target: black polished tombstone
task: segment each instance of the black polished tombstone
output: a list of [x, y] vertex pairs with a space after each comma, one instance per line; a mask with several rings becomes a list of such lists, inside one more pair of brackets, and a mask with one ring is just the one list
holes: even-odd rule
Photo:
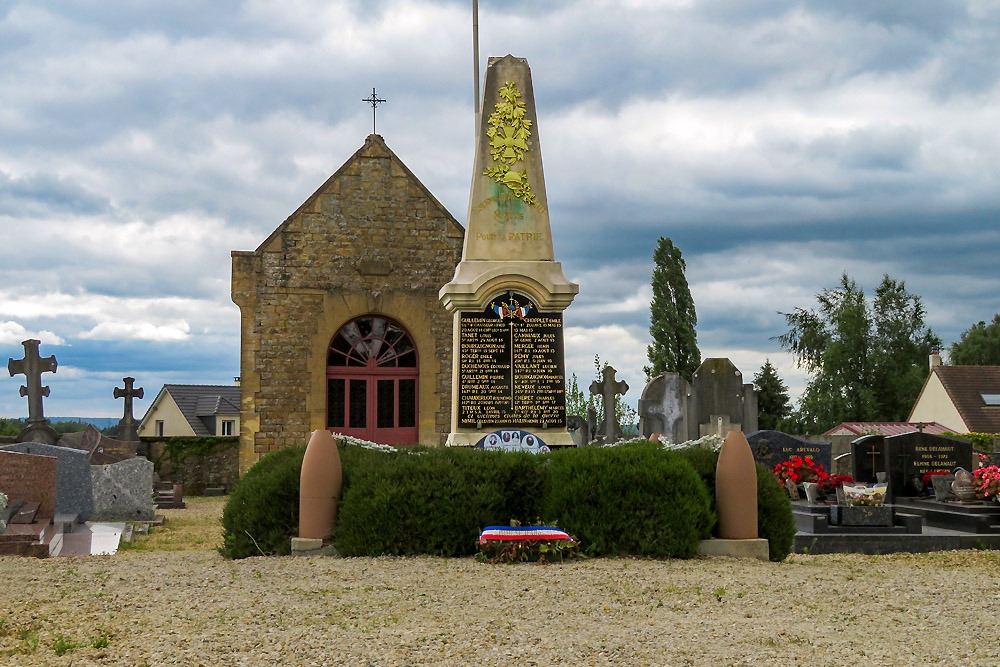
[[813, 442], [774, 430], [762, 430], [753, 432], [747, 436], [755, 461], [771, 469], [793, 456], [810, 457], [814, 463], [822, 465], [824, 471], [831, 474], [832, 460], [832, 444], [828, 442]]
[[889, 437], [884, 440], [889, 473], [889, 498], [918, 496], [923, 492], [925, 484], [920, 479], [925, 473], [937, 471], [953, 472], [958, 466], [970, 471], [974, 469], [972, 442], [961, 438], [937, 435], [920, 432], [912, 432]]
[[877, 481], [876, 473], [887, 472], [885, 437], [878, 434], [863, 436], [851, 442], [852, 476], [857, 483], [866, 483], [871, 484]]

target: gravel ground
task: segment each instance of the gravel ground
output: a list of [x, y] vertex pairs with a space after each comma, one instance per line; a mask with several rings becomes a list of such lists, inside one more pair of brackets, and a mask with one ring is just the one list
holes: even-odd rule
[[[208, 547], [218, 539], [217, 524], [198, 525], [198, 513], [218, 514], [220, 503], [207, 503], [167, 513], [173, 520], [144, 551], [128, 550], [112, 556], [35, 559], [0, 556], [0, 665], [578, 665], [997, 665], [1000, 631], [995, 612], [1000, 606], [1000, 553], [987, 551], [888, 556], [793, 556], [782, 563], [712, 559], [657, 561], [626, 559], [592, 560], [556, 565], [487, 566], [472, 559], [404, 558], [348, 559], [276, 557], [226, 561]], [[185, 540], [167, 539], [185, 531]]]

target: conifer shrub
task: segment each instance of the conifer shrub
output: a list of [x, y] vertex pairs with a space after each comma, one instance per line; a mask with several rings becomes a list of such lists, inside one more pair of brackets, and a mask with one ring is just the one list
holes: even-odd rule
[[756, 463], [758, 508], [758, 536], [768, 539], [769, 551], [769, 560], [777, 562], [782, 561], [791, 551], [796, 530], [788, 493], [768, 467]]
[[476, 553], [478, 533], [488, 525], [505, 525], [513, 519], [526, 524], [537, 519], [545, 484], [542, 458], [526, 453], [487, 452], [465, 448], [432, 448], [418, 455], [384, 455], [372, 465], [359, 467], [351, 473], [350, 483], [344, 486], [334, 544], [340, 554], [346, 556], [412, 555], [464, 556]]
[[542, 515], [554, 519], [559, 527], [577, 538], [585, 552], [600, 556], [635, 555], [690, 558], [696, 554], [699, 542], [711, 529], [710, 499], [707, 489], [687, 459], [647, 442], [608, 448], [592, 447], [565, 449], [549, 456], [549, 489]]

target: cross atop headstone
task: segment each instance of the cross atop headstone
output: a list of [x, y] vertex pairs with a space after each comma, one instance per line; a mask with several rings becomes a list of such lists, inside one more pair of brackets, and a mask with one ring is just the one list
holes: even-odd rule
[[138, 437], [137, 428], [133, 417], [132, 398], [143, 398], [143, 388], [139, 388], [133, 389], [134, 378], [130, 377], [122, 378], [125, 386], [124, 389], [118, 388], [114, 388], [114, 396], [116, 399], [121, 398], [125, 399], [123, 419], [119, 421], [117, 439], [125, 441], [137, 441]]
[[13, 377], [18, 374], [24, 374], [27, 379], [27, 385], [20, 386], [20, 396], [28, 397], [29, 421], [44, 420], [42, 397], [50, 396], [50, 387], [41, 385], [41, 373], [46, 372], [56, 372], [57, 366], [57, 361], [54, 355], [47, 358], [40, 358], [38, 350], [40, 344], [39, 340], [30, 339], [22, 342], [25, 352], [24, 358], [20, 360], [9, 359], [8, 368], [10, 376]]
[[371, 97], [361, 100], [370, 104], [373, 110], [373, 134], [376, 134], [376, 109], [378, 104], [387, 102], [387, 100], [377, 97], [375, 88], [373, 86]]
[[50, 428], [44, 416], [42, 398], [50, 396], [50, 388], [41, 384], [41, 376], [43, 372], [56, 372], [57, 362], [54, 355], [47, 358], [40, 357], [38, 351], [40, 340], [30, 339], [22, 342], [25, 352], [24, 359], [18, 360], [9, 357], [8, 369], [11, 377], [20, 374], [26, 375], [26, 384], [20, 387], [20, 396], [28, 398], [28, 416], [25, 429], [19, 437], [19, 441], [31, 440], [37, 442], [54, 445], [58, 435]]
[[616, 370], [608, 364], [602, 371], [603, 381], [593, 381], [590, 387], [591, 394], [603, 396], [603, 436], [607, 442], [613, 442], [620, 433], [615, 412], [616, 396], [625, 394], [629, 388], [625, 381], [615, 381]]

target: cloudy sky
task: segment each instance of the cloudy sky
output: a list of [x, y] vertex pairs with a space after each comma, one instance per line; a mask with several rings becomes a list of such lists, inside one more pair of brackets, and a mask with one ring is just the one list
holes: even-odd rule
[[[589, 380], [595, 352], [620, 370], [634, 405], [643, 384], [653, 250], [659, 235], [670, 236], [683, 252], [699, 317], [698, 338], [703, 356], [729, 356], [749, 379], [768, 356], [796, 394], [806, 379], [772, 338], [786, 330], [780, 311], [813, 306], [815, 295], [846, 271], [870, 290], [887, 272], [924, 298], [930, 325], [947, 342], [999, 310], [1000, 188], [1000, 5], [991, 2], [712, 0], [586, 0], [574, 1], [480, 0], [480, 56], [525, 56], [532, 69], [556, 255], [581, 292], [565, 317], [567, 369]], [[129, 374], [147, 391], [135, 410], [140, 416], [163, 383], [229, 383], [239, 370], [239, 311], [230, 299], [230, 250], [252, 250], [361, 145], [371, 129], [371, 110], [361, 101], [375, 85], [388, 102], [379, 108], [378, 130], [392, 149], [459, 220], [465, 222], [472, 159], [473, 109], [470, 2], [439, 0], [187, 0], [73, 1], [7, 0], [0, 9], [0, 356], [21, 357], [20, 341], [35, 336], [60, 362], [45, 409], [48, 416], [120, 416], [111, 388]], [[26, 402], [5, 372], [0, 385], [0, 416], [26, 416]]]

